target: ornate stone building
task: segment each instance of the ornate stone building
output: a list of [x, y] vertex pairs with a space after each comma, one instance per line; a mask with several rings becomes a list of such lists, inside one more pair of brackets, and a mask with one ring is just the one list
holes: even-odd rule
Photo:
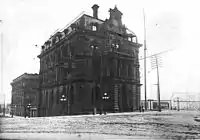
[[37, 98], [39, 91], [39, 78], [38, 74], [31, 74], [25, 73], [13, 80], [11, 84], [12, 88], [12, 101], [11, 103], [12, 109], [11, 113], [15, 114], [13, 115], [24, 116], [25, 114], [25, 112], [31, 116], [38, 116], [37, 113]]
[[82, 15], [74, 22], [64, 29], [57, 32], [47, 40], [41, 48], [42, 49], [41, 53], [38, 57], [40, 58], [40, 71], [39, 75], [40, 79], [39, 110], [39, 116], [47, 116], [62, 115], [79, 114], [97, 112], [101, 111], [116, 112], [133, 111], [138, 109], [140, 104], [140, 86], [139, 63], [138, 56], [140, 44], [137, 41], [137, 37], [134, 33], [130, 33], [122, 22], [122, 14], [116, 7], [109, 10], [110, 14], [109, 19], [104, 20], [98, 19], [98, 5], [92, 6], [93, 12], [93, 17], [85, 14]]

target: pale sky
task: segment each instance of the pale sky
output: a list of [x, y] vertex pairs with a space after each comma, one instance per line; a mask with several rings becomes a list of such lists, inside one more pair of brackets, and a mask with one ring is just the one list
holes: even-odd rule
[[[146, 15], [147, 47], [147, 55], [149, 55], [171, 49], [176, 49], [172, 51], [161, 55], [162, 59], [162, 68], [160, 68], [160, 77], [161, 99], [169, 99], [174, 92], [187, 92], [200, 93], [200, 63], [199, 48], [200, 22], [198, 13], [200, 13], [199, 3], [198, 0], [144, 0], [128, 0], [124, 1], [116, 0], [111, 0], [107, 1], [101, 0], [68, 1], [64, 0], [0, 0], [0, 20], [4, 20], [0, 27], [0, 31], [3, 35], [3, 40], [1, 40], [1, 49], [3, 43], [3, 87], [3, 91], [0, 95], [0, 103], [3, 103], [3, 93], [5, 93], [7, 102], [10, 101], [11, 88], [10, 83], [17, 77], [25, 72], [30, 73], [39, 73], [39, 60], [37, 56], [40, 52], [40, 47], [50, 36], [57, 28], [62, 28], [75, 18], [83, 11], [92, 16], [92, 8], [93, 4], [97, 4], [100, 6], [99, 11], [99, 18], [104, 19], [109, 18], [109, 14], [108, 10], [116, 5], [123, 14], [122, 21], [127, 27], [137, 34], [139, 43], [143, 44], [144, 40], [143, 20], [143, 7]], [[156, 74], [155, 70], [151, 71], [150, 60], [149, 58], [147, 61], [148, 70], [147, 77], [147, 97], [149, 98], [156, 99], [157, 93], [155, 84], [157, 83]], [[143, 60], [141, 60], [141, 83], [143, 84], [144, 79], [143, 75]], [[144, 85], [141, 88], [142, 99], [144, 99]], [[142, 46], [139, 53], [142, 58], [144, 48]], [[39, 47], [35, 47], [36, 43]]]

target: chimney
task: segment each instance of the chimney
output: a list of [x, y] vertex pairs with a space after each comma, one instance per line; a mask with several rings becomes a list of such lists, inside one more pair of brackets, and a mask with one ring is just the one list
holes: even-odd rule
[[98, 19], [98, 10], [99, 6], [96, 4], [95, 3], [92, 7], [93, 11], [93, 17], [97, 19]]

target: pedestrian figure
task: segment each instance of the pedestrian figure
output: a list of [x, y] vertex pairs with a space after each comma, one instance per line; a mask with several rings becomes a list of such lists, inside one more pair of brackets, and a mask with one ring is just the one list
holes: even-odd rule
[[144, 107], [142, 105], [141, 109], [143, 113], [144, 111]]

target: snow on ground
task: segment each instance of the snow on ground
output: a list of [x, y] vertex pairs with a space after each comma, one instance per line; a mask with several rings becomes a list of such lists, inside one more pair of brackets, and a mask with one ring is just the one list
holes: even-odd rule
[[[194, 120], [200, 118], [200, 112], [196, 111], [163, 111], [161, 112], [147, 112], [141, 113], [137, 112], [125, 113], [112, 113], [105, 115], [92, 115], [70, 116], [41, 117], [29, 118], [18, 117], [10, 118], [1, 118], [0, 125], [0, 137], [6, 137], [16, 134], [24, 134], [34, 133], [34, 136], [45, 134], [47, 133], [53, 136], [55, 134], [60, 137], [69, 136], [69, 134], [84, 134], [85, 138], [89, 133], [92, 139], [97, 139], [104, 135], [109, 136], [114, 135], [121, 139], [131, 137], [135, 138], [138, 137], [156, 139], [164, 139], [195, 138], [200, 138], [200, 122]], [[93, 135], [97, 133], [99, 135]]]

